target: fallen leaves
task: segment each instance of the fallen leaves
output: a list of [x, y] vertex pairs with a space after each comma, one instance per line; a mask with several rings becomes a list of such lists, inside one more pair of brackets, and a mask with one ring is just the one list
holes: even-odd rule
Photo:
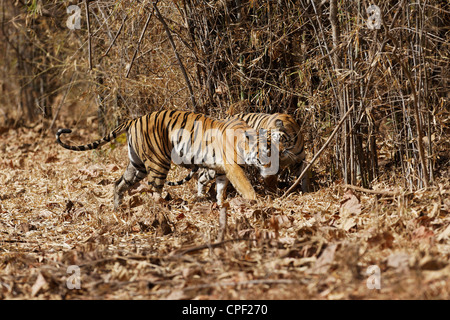
[[450, 238], [450, 224], [448, 224], [444, 230], [439, 233], [437, 237], [437, 241], [448, 241]]
[[433, 241], [434, 236], [434, 232], [428, 228], [425, 227], [425, 226], [421, 226], [412, 232], [412, 241], [419, 242], [425, 241], [429, 242]]
[[32, 297], [36, 296], [39, 291], [46, 286], [48, 286], [47, 283], [47, 282], [44, 277], [41, 273], [38, 273], [38, 275], [36, 281], [31, 288], [31, 297]]
[[311, 270], [312, 273], [322, 274], [327, 273], [334, 259], [338, 244], [334, 243], [330, 243], [323, 251], [316, 261], [314, 265]]
[[348, 189], [344, 194], [341, 201], [340, 210], [340, 215], [343, 216], [358, 215], [360, 214], [362, 210], [361, 211], [362, 206], [361, 206], [359, 198], [355, 195], [351, 189]]
[[392, 233], [388, 231], [382, 231], [384, 232], [380, 232], [373, 235], [367, 240], [369, 245], [372, 246], [379, 246], [383, 249], [392, 248], [393, 246], [394, 239], [395, 239]]
[[346, 231], [348, 231], [357, 226], [357, 215], [361, 214], [362, 208], [360, 201], [356, 196], [350, 188], [344, 194], [342, 198], [340, 207], [339, 212], [341, 218], [341, 222], [339, 223], [339, 227]]
[[[117, 148], [105, 154], [92, 152], [74, 153], [54, 145], [53, 137], [35, 142], [35, 132], [19, 135], [8, 129], [0, 138], [5, 153], [0, 153], [0, 299], [22, 298], [55, 299], [61, 298], [144, 299], [241, 299], [270, 298], [277, 299], [430, 298], [448, 299], [450, 295], [450, 275], [448, 259], [450, 240], [449, 193], [447, 180], [438, 187], [403, 196], [383, 198], [357, 189], [343, 192], [339, 185], [322, 188], [314, 193], [292, 194], [286, 199], [264, 199], [261, 194], [256, 201], [248, 201], [230, 192], [226, 209], [227, 231], [222, 242], [218, 243], [220, 208], [212, 201], [195, 199], [195, 182], [163, 190], [171, 193], [162, 204], [153, 202], [151, 188], [144, 182], [126, 195], [122, 210], [114, 212], [112, 206], [114, 183], [125, 169], [126, 148]], [[367, 290], [366, 269], [373, 264], [381, 269], [382, 291]], [[67, 270], [72, 265], [79, 266], [81, 273], [81, 289], [69, 289], [65, 284], [71, 275]], [[186, 174], [180, 168], [174, 168], [172, 181]], [[16, 143], [6, 145], [7, 139]]]
[[50, 155], [45, 159], [44, 163], [54, 163], [58, 161], [59, 161], [59, 159], [56, 154], [52, 154], [54, 155]]
[[387, 267], [393, 268], [398, 272], [403, 273], [409, 271], [409, 269], [410, 261], [412, 257], [408, 254], [404, 252], [399, 252], [401, 253], [394, 253], [387, 257], [386, 262]]

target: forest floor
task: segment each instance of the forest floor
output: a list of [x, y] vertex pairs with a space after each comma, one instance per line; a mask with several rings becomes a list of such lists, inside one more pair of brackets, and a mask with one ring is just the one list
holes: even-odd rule
[[[43, 133], [41, 124], [32, 129], [0, 127], [0, 299], [450, 299], [450, 180], [441, 178], [430, 189], [410, 192], [398, 186], [380, 183], [374, 187], [378, 194], [348, 190], [338, 182], [305, 194], [296, 191], [283, 200], [275, 196], [265, 196], [258, 185], [259, 201], [248, 202], [230, 192], [229, 199], [227, 235], [222, 245], [212, 245], [217, 239], [219, 210], [212, 200], [196, 201], [194, 180], [183, 186], [166, 188], [172, 198], [162, 205], [154, 203], [145, 184], [125, 197], [125, 208], [115, 213], [113, 209], [113, 185], [126, 167], [127, 153], [124, 141], [106, 146], [100, 151], [73, 152], [56, 145], [53, 132]], [[94, 130], [79, 129], [72, 134], [81, 143], [91, 142], [98, 136]], [[183, 177], [188, 171], [176, 168], [169, 176], [170, 181]]]

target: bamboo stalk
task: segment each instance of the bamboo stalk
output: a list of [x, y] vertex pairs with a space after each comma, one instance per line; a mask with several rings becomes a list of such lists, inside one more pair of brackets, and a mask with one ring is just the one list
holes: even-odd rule
[[404, 64], [401, 59], [397, 53], [398, 44], [395, 38], [390, 35], [389, 29], [382, 18], [382, 23], [385, 29], [385, 35], [393, 42], [394, 46], [392, 53], [394, 57], [397, 62], [401, 67], [405, 74], [409, 82], [411, 90], [413, 100], [413, 104], [414, 116], [416, 124], [417, 138], [418, 147], [420, 162], [423, 170], [422, 179], [425, 187], [428, 188], [429, 186], [428, 173], [426, 160], [424, 152], [423, 141], [423, 135], [422, 128], [419, 111], [419, 103], [414, 81], [413, 80], [411, 74], [408, 69]]

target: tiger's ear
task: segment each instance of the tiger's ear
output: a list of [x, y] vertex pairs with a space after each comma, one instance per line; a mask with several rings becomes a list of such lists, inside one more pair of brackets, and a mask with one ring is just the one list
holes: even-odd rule
[[279, 119], [278, 118], [275, 122], [275, 125], [277, 129], [283, 129], [284, 127], [283, 121]]

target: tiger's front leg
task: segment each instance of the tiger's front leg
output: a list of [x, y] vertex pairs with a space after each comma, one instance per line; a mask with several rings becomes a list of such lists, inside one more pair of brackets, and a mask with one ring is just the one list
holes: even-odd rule
[[216, 179], [217, 203], [220, 207], [223, 203], [224, 199], [226, 199], [226, 189], [229, 181], [226, 175], [217, 175]]
[[117, 211], [123, 198], [123, 194], [130, 189], [147, 176], [147, 172], [142, 171], [134, 167], [130, 161], [126, 170], [122, 176], [115, 182], [114, 193], [114, 210]]

